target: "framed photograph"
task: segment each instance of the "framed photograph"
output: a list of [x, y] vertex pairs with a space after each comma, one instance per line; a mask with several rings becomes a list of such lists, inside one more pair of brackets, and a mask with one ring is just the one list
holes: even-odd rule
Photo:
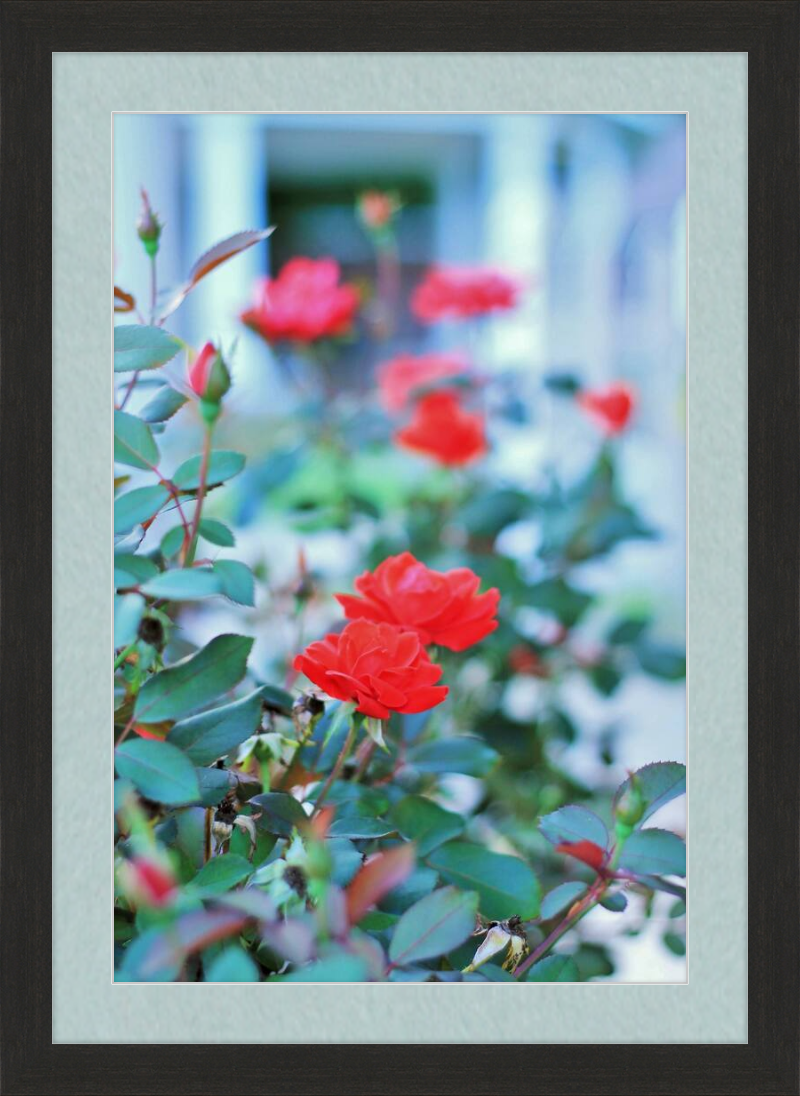
[[798, 1093], [798, 436], [799, 3], [302, 2], [32, 3], [0, 4], [0, 351], [2, 823], [0, 1092], [472, 1093]]

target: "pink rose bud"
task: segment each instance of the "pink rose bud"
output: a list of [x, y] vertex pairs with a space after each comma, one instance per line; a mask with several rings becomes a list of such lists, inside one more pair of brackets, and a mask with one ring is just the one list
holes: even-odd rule
[[400, 208], [397, 196], [380, 191], [370, 190], [360, 195], [357, 206], [359, 215], [366, 228], [373, 230], [385, 228], [391, 221]]

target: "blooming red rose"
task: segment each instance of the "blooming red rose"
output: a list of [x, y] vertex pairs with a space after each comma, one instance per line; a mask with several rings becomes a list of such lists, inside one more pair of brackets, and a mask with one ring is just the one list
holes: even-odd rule
[[466, 359], [458, 354], [433, 353], [421, 356], [402, 354], [382, 364], [378, 369], [377, 376], [382, 403], [388, 412], [398, 412], [408, 405], [415, 393], [439, 383], [469, 374], [470, 367]]
[[614, 383], [603, 388], [583, 391], [577, 394], [577, 401], [586, 413], [609, 435], [617, 434], [623, 431], [627, 425], [635, 406], [635, 395], [630, 387], [622, 383]]
[[347, 333], [351, 327], [359, 305], [359, 296], [355, 286], [339, 283], [340, 271], [338, 263], [329, 257], [317, 260], [300, 257], [289, 261], [274, 279], [264, 279], [258, 284], [255, 304], [241, 314], [241, 320], [269, 342], [289, 341], [310, 342], [323, 338], [340, 336]]
[[387, 719], [392, 711], [409, 714], [427, 710], [442, 702], [448, 693], [447, 686], [436, 686], [443, 669], [431, 661], [416, 634], [393, 625], [361, 619], [348, 624], [341, 633], [329, 633], [324, 640], [312, 643], [294, 659], [294, 669], [303, 673], [326, 693], [337, 700], [356, 702], [358, 711], [378, 719]]
[[501, 310], [509, 310], [516, 305], [520, 286], [517, 281], [498, 271], [484, 268], [434, 267], [426, 275], [424, 279], [414, 291], [411, 302], [411, 311], [421, 322], [432, 323], [442, 320], [462, 319]]
[[457, 396], [453, 392], [443, 391], [424, 396], [416, 405], [413, 418], [408, 425], [395, 433], [395, 441], [404, 447], [431, 457], [444, 465], [456, 466], [466, 464], [486, 453], [487, 447], [483, 416], [478, 413], [468, 413], [463, 409]]
[[433, 644], [457, 651], [461, 651], [483, 639], [497, 628], [496, 611], [501, 596], [495, 587], [482, 594], [477, 593], [481, 579], [468, 568], [458, 568], [443, 572], [431, 569], [407, 552], [385, 559], [373, 572], [365, 572], [355, 579], [355, 587], [361, 597], [341, 594], [336, 596], [348, 619], [390, 623], [415, 632], [423, 645]]

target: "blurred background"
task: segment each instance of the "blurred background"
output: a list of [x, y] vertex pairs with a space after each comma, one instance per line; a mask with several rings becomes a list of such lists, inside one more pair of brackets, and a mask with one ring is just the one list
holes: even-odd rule
[[[299, 644], [316, 639], [342, 619], [331, 593], [351, 590], [355, 574], [407, 546], [432, 566], [468, 564], [503, 591], [507, 617], [492, 650], [457, 663], [465, 710], [453, 714], [510, 758], [491, 794], [513, 808], [496, 818], [497, 839], [536, 858], [541, 849], [529, 832], [537, 814], [597, 788], [613, 789], [629, 770], [655, 760], [685, 761], [685, 599], [686, 139], [684, 115], [220, 114], [206, 115], [114, 115], [114, 282], [143, 300], [149, 291], [149, 264], [135, 232], [143, 185], [165, 225], [157, 260], [160, 296], [184, 281], [193, 262], [216, 241], [243, 229], [276, 225], [274, 235], [208, 275], [166, 326], [197, 349], [209, 338], [229, 349], [234, 380], [216, 442], [247, 453], [248, 471], [209, 499], [207, 513], [236, 525], [236, 557], [251, 564], [263, 581], [255, 611], [223, 603], [187, 609], [180, 622], [193, 642], [205, 642], [223, 630], [246, 630], [257, 637], [253, 660], [264, 680], [280, 680]], [[392, 447], [389, 427], [374, 394], [374, 369], [399, 352], [418, 354], [436, 350], [464, 351], [482, 376], [491, 452], [476, 471], [454, 474]], [[591, 593], [591, 602], [573, 622], [562, 605], [543, 605], [535, 592], [548, 570], [558, 494], [582, 505], [607, 473], [602, 439], [575, 405], [546, 380], [566, 373], [590, 388], [624, 380], [638, 393], [633, 425], [613, 444], [613, 485], [634, 517], [595, 549], [570, 558], [569, 586]], [[307, 362], [269, 346], [238, 317], [252, 302], [255, 282], [296, 256], [334, 257], [365, 299], [353, 338]], [[646, 920], [633, 902], [622, 916], [599, 909], [582, 925], [589, 964], [614, 981], [684, 981], [687, 972], [670, 898], [658, 894]], [[522, 280], [519, 307], [479, 323], [421, 325], [409, 311], [408, 298], [429, 267], [434, 264], [490, 265]], [[369, 311], [378, 274], [375, 245], [356, 214], [357, 197], [369, 188], [397, 194], [403, 206], [393, 225], [399, 306], [388, 331]], [[201, 423], [190, 405], [179, 412], [160, 447], [175, 462], [200, 449]], [[570, 667], [540, 671], [508, 653], [526, 647], [547, 664], [552, 624], [569, 625]], [[452, 781], [450, 806], [469, 812], [486, 792], [462, 776]], [[624, 622], [647, 622], [648, 649], [608, 640]], [[655, 822], [685, 832], [685, 802], [671, 803]], [[315, 592], [299, 614], [295, 594], [305, 565]], [[178, 358], [166, 368], [177, 378], [185, 367]], [[322, 437], [334, 421], [340, 442]], [[629, 935], [618, 944], [621, 918]]]

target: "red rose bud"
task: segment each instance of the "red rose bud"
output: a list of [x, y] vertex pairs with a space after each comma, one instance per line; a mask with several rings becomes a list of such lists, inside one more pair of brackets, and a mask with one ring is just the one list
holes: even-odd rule
[[425, 323], [463, 319], [515, 308], [521, 287], [519, 282], [498, 271], [480, 268], [437, 267], [430, 270], [423, 281], [414, 291], [411, 302], [411, 310], [417, 319]]
[[159, 241], [163, 226], [152, 208], [146, 191], [142, 187], [141, 191], [142, 203], [142, 210], [137, 225], [137, 232], [149, 257], [154, 258], [158, 251]]
[[469, 378], [470, 366], [463, 356], [451, 353], [434, 353], [420, 356], [402, 354], [382, 364], [377, 372], [381, 401], [388, 412], [395, 413], [403, 410], [418, 395], [435, 385], [441, 387], [449, 381], [453, 383], [456, 378]]
[[436, 392], [423, 397], [416, 405], [414, 416], [408, 425], [395, 433], [394, 440], [403, 447], [427, 456], [446, 466], [464, 465], [484, 455], [488, 450], [483, 417], [480, 413], [469, 413], [464, 411], [457, 396], [451, 392]]
[[135, 856], [125, 864], [126, 884], [132, 898], [140, 904], [155, 907], [162, 907], [170, 903], [176, 891], [176, 881], [170, 870], [160, 862], [143, 856]]
[[257, 285], [255, 304], [241, 314], [240, 320], [270, 343], [289, 341], [308, 343], [321, 339], [346, 335], [351, 328], [361, 300], [355, 286], [339, 283], [340, 271], [338, 263], [329, 257], [317, 260], [300, 257], [291, 260], [284, 266], [277, 277], [264, 279]]
[[293, 668], [303, 673], [329, 696], [347, 702], [355, 702], [358, 711], [378, 719], [388, 719], [392, 711], [410, 714], [425, 711], [441, 703], [447, 695], [448, 687], [435, 685], [442, 673], [442, 668], [430, 661], [417, 635], [389, 624], [360, 619], [348, 624], [341, 633], [331, 633], [323, 640], [311, 644], [294, 659]]
[[601, 847], [588, 840], [581, 840], [576, 842], [565, 842], [556, 846], [556, 851], [576, 859], [586, 864], [599, 874], [605, 865], [607, 854]]
[[618, 434], [626, 428], [635, 406], [635, 394], [630, 387], [622, 383], [616, 383], [599, 389], [583, 390], [577, 394], [576, 399], [579, 405], [594, 422], [608, 435]]
[[217, 417], [219, 402], [231, 386], [230, 374], [220, 353], [211, 342], [207, 342], [195, 359], [189, 370], [188, 379], [191, 390], [201, 399], [201, 408], [206, 419], [212, 413], [212, 420]]
[[408, 552], [384, 560], [373, 572], [366, 571], [356, 579], [354, 585], [361, 597], [337, 593], [337, 599], [349, 620], [365, 619], [377, 623], [393, 624], [416, 633], [423, 645], [433, 644], [455, 651], [462, 651], [483, 639], [497, 628], [496, 612], [500, 597], [499, 590], [493, 588], [482, 594], [477, 593], [481, 579], [468, 568], [459, 568], [441, 572], [429, 568]]
[[369, 230], [380, 230], [386, 228], [400, 209], [400, 203], [397, 195], [375, 190], [370, 190], [361, 194], [357, 201], [357, 212], [364, 226]]

